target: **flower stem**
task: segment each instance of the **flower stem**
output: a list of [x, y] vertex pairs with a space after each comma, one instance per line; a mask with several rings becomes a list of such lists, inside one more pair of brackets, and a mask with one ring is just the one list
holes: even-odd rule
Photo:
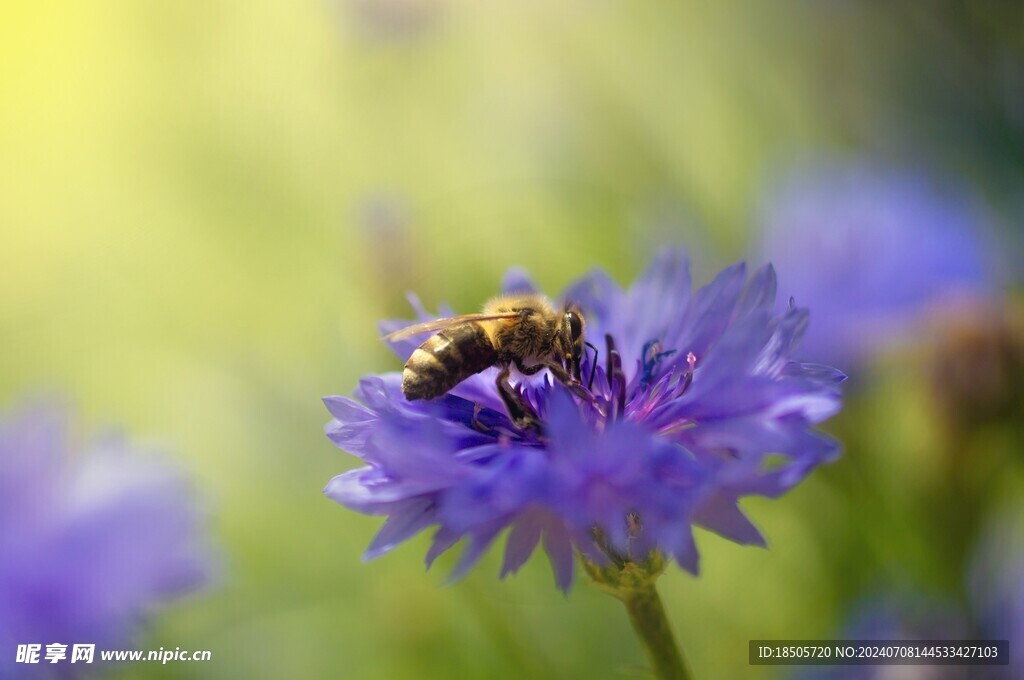
[[659, 680], [691, 680], [691, 675], [677, 646], [655, 585], [657, 578], [664, 572], [666, 565], [664, 557], [659, 551], [653, 551], [644, 559], [638, 560], [630, 556], [623, 556], [609, 546], [601, 529], [594, 529], [595, 544], [608, 560], [603, 564], [596, 562], [581, 553], [581, 561], [585, 570], [596, 586], [620, 600], [624, 603], [633, 627], [641, 642]]
[[653, 583], [649, 583], [646, 587], [633, 589], [620, 595], [630, 617], [631, 622], [650, 660], [656, 677], [660, 680], [690, 680], [691, 676], [677, 647], [660, 598]]

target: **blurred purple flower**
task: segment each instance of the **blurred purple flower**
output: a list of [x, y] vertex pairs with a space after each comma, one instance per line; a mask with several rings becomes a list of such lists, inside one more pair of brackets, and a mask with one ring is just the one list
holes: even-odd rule
[[1024, 678], [1024, 660], [1020, 651], [1024, 648], [1024, 524], [1019, 505], [989, 524], [983, 532], [978, 545], [975, 549], [967, 578], [967, 585], [974, 616], [979, 634], [987, 638], [1010, 640], [1010, 663], [1005, 677]]
[[[1024, 524], [1018, 505], [1000, 513], [982, 531], [969, 561], [965, 580], [966, 597], [955, 599], [917, 593], [912, 586], [889, 590], [854, 604], [837, 638], [845, 640], [1009, 640], [1009, 665], [973, 666], [839, 666], [806, 668], [794, 673], [794, 680], [882, 680], [905, 673], [920, 680], [992, 680], [1024, 677], [1024, 663], [1018, 651], [1024, 646]], [[959, 600], [966, 600], [966, 608]]]
[[130, 639], [131, 632], [155, 606], [196, 588], [205, 578], [208, 564], [198, 540], [198, 516], [180, 472], [166, 461], [133, 452], [125, 442], [113, 438], [78, 449], [69, 443], [67, 413], [53, 406], [27, 407], [0, 419], [0, 667], [0, 677], [24, 677], [32, 671], [68, 673], [67, 660], [49, 669], [14, 663], [18, 644], [67, 644], [69, 657], [72, 644], [96, 644], [96, 650], [120, 646]]
[[[605, 559], [595, 543], [595, 528], [601, 528], [603, 552], [641, 561], [656, 548], [695, 574], [699, 563], [691, 527], [700, 525], [742, 544], [765, 545], [761, 534], [737, 507], [739, 497], [754, 494], [777, 498], [819, 465], [837, 456], [837, 444], [809, 428], [839, 410], [841, 373], [825, 366], [797, 363], [789, 359], [806, 325], [807, 311], [791, 305], [780, 315], [774, 314], [776, 277], [769, 265], [748, 280], [743, 263], [727, 268], [710, 284], [693, 293], [687, 257], [679, 251], [664, 252], [629, 290], [623, 290], [598, 270], [572, 285], [564, 296], [583, 307], [587, 337], [605, 346], [601, 362], [588, 355], [582, 365], [583, 386], [572, 393], [545, 373], [517, 384], [543, 422], [543, 432], [519, 429], [510, 420], [495, 387], [495, 368], [473, 376], [433, 402], [408, 402], [402, 394], [400, 373], [367, 376], [351, 398], [332, 396], [323, 400], [334, 418], [326, 427], [327, 436], [339, 447], [361, 458], [366, 465], [333, 478], [324, 493], [353, 510], [388, 517], [365, 556], [375, 558], [422, 530], [438, 525], [427, 563], [465, 537], [468, 543], [452, 576], [464, 574], [504, 528], [509, 528], [502, 575], [518, 570], [541, 541], [552, 563], [557, 585], [565, 591], [572, 584], [574, 547], [595, 560]], [[504, 291], [536, 290], [524, 272], [512, 270], [503, 284]], [[393, 346], [400, 359], [407, 359], [419, 342], [406, 340]], [[382, 329], [392, 331], [405, 323], [387, 322]], [[419, 308], [420, 319], [432, 317]]]
[[764, 198], [760, 218], [760, 258], [774, 263], [781, 272], [780, 293], [793, 296], [814, 310], [814, 318], [799, 356], [836, 365], [848, 370], [888, 343], [905, 339], [913, 321], [932, 306], [955, 297], [983, 293], [991, 286], [990, 264], [984, 241], [985, 222], [978, 207], [964, 196], [915, 173], [875, 167], [867, 163], [809, 163], [773, 182]]
[[[925, 596], [904, 588], [862, 599], [854, 604], [846, 621], [835, 638], [844, 641], [877, 641], [954, 640], [971, 639], [971, 627], [955, 604], [936, 597]], [[897, 680], [904, 678], [915, 680], [963, 680], [980, 677], [986, 669], [975, 666], [933, 665], [893, 665], [871, 664], [867, 665], [834, 665], [806, 666], [795, 671], [792, 676], [793, 680]]]

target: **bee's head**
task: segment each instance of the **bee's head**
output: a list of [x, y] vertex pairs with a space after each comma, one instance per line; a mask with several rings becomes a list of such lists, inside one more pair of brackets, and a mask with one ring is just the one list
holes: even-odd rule
[[557, 341], [557, 348], [566, 366], [575, 380], [580, 380], [581, 368], [581, 362], [585, 340], [584, 335], [585, 321], [580, 309], [575, 303], [567, 303], [563, 310]]

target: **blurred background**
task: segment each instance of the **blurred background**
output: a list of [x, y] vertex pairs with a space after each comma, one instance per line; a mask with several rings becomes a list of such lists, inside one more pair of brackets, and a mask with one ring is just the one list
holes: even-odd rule
[[776, 261], [782, 293], [812, 306], [807, 358], [830, 362], [851, 375], [846, 408], [826, 428], [845, 442], [845, 456], [779, 501], [752, 500], [744, 506], [770, 541], [767, 552], [699, 534], [703, 574], [696, 579], [674, 568], [659, 582], [671, 620], [697, 677], [785, 678], [793, 669], [747, 666], [749, 639], [843, 637], [878, 613], [876, 631], [920, 634], [919, 621], [952, 621], [940, 637], [1024, 637], [1021, 523], [1024, 332], [1019, 291], [1024, 202], [1024, 6], [1007, 3], [696, 2], [373, 0], [158, 2], [91, 0], [59, 5], [5, 0], [0, 10], [0, 400], [5, 410], [38, 393], [65, 395], [89, 429], [112, 424], [172, 452], [204, 502], [222, 563], [215, 581], [150, 618], [136, 633], [139, 648], [211, 649], [211, 663], [121, 664], [111, 677], [578, 678], [637, 676], [645, 662], [620, 605], [580, 579], [567, 598], [556, 592], [546, 559], [535, 557], [518, 576], [499, 582], [497, 550], [458, 585], [443, 584], [450, 559], [424, 574], [425, 535], [368, 565], [360, 557], [381, 522], [338, 507], [319, 493], [330, 477], [358, 463], [328, 443], [321, 395], [349, 393], [361, 375], [401, 368], [377, 337], [377, 319], [409, 315], [405, 292], [470, 313], [495, 293], [506, 267], [523, 265], [550, 295], [595, 266], [627, 285], [663, 244], [687, 245], [699, 285], [732, 260]]

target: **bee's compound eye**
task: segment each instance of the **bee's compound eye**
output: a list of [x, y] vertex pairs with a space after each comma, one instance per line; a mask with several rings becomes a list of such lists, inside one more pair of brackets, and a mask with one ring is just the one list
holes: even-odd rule
[[582, 334], [582, 322], [580, 316], [572, 311], [568, 311], [566, 315], [568, 319], [571, 335], [573, 339], [579, 338]]

